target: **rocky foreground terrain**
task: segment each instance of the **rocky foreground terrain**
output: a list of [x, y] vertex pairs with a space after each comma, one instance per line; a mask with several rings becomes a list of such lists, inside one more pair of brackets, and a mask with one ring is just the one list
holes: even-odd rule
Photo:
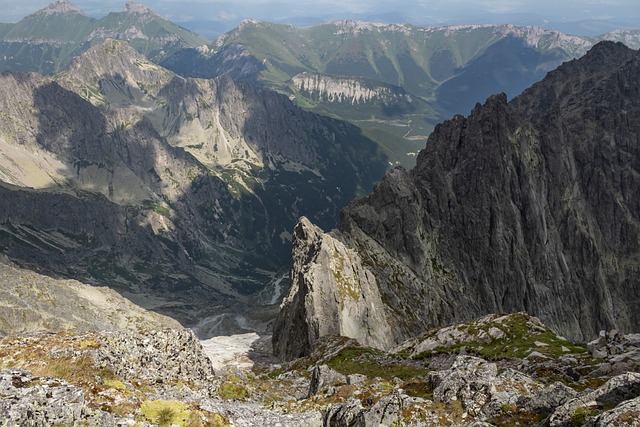
[[215, 370], [192, 331], [180, 329], [115, 332], [96, 332], [11, 336], [0, 339], [0, 411], [4, 426], [68, 426], [75, 425], [110, 426], [420, 426], [432, 425], [453, 426], [640, 426], [640, 334], [623, 335], [615, 331], [604, 332], [587, 345], [572, 343], [559, 336], [537, 319], [524, 313], [491, 315], [465, 323], [434, 329], [387, 352], [360, 345], [352, 339], [326, 336], [309, 356], [279, 365], [265, 357], [268, 350], [259, 346], [266, 340], [257, 340], [247, 356], [254, 361], [252, 369], [239, 369], [232, 365]]

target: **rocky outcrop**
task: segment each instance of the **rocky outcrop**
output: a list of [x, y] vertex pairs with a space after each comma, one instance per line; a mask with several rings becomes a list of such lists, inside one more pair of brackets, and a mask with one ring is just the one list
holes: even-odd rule
[[400, 168], [391, 171], [367, 198], [356, 200], [343, 211], [336, 236], [359, 255], [363, 267], [373, 274], [382, 301], [397, 342], [433, 327], [494, 312], [527, 311], [570, 339], [585, 340], [604, 328], [631, 332], [640, 326], [639, 291], [640, 277], [636, 268], [640, 219], [637, 144], [640, 126], [640, 56], [620, 43], [601, 42], [582, 58], [565, 64], [509, 103], [504, 95], [493, 96], [483, 105], [478, 104], [469, 117], [457, 116], [437, 126], [417, 160], [416, 168], [408, 172]]
[[591, 341], [586, 345], [593, 358], [605, 358], [619, 362], [631, 360], [640, 364], [640, 334], [629, 334], [625, 335], [616, 330], [606, 331], [603, 330], [595, 340]]
[[312, 408], [322, 408], [324, 426], [397, 426], [446, 425], [460, 427], [485, 427], [507, 425], [552, 426], [600, 426], [613, 419], [621, 425], [635, 425], [637, 417], [638, 376], [637, 367], [630, 366], [622, 373], [606, 372], [594, 375], [601, 359], [594, 359], [584, 344], [572, 343], [554, 333], [542, 321], [522, 313], [508, 315], [492, 314], [472, 321], [434, 329], [387, 352], [360, 346], [353, 340], [342, 338], [325, 338], [309, 356], [284, 365], [278, 365], [276, 371], [280, 378], [290, 380], [298, 375], [307, 376], [312, 371], [312, 382], [325, 385], [312, 387], [307, 398], [287, 406], [288, 410], [303, 411]]
[[112, 414], [90, 408], [85, 404], [84, 391], [80, 388], [55, 378], [35, 377], [28, 371], [22, 370], [1, 370], [0, 375], [0, 409], [3, 425], [12, 426], [21, 426], [25, 425], [41, 427], [55, 425], [75, 425], [81, 422], [91, 422], [91, 425], [100, 426], [116, 425]]
[[411, 422], [407, 424], [402, 415], [403, 410], [404, 410], [412, 405], [421, 403], [422, 399], [410, 397], [403, 393], [397, 391], [382, 397], [378, 400], [370, 407], [365, 409], [362, 404], [358, 399], [354, 398], [349, 399], [346, 403], [331, 406], [326, 412], [323, 419], [323, 426], [330, 427], [390, 427], [398, 425], [414, 425]]
[[302, 92], [307, 97], [311, 99], [332, 103], [362, 104], [378, 100], [393, 101], [396, 95], [388, 87], [372, 85], [355, 78], [350, 79], [305, 73], [301, 73], [293, 77], [292, 81], [298, 91]]
[[326, 234], [303, 217], [296, 226], [293, 237], [293, 260], [290, 274], [291, 286], [289, 294], [282, 303], [280, 313], [274, 325], [273, 343], [274, 353], [282, 358], [291, 359], [310, 353], [320, 337], [331, 335], [353, 337], [363, 344], [381, 348], [387, 347], [392, 343], [391, 332], [374, 278], [370, 271], [363, 267], [357, 254], [343, 245], [338, 239]]
[[313, 369], [308, 396], [306, 397], [312, 396], [322, 391], [326, 391], [330, 387], [334, 385], [341, 385], [347, 383], [347, 377], [344, 375], [339, 373], [325, 365], [318, 365]]
[[594, 423], [594, 427], [601, 427], [623, 425], [627, 425], [633, 427], [640, 425], [640, 397], [624, 402], [612, 409], [605, 412], [597, 417]]
[[[148, 427], [161, 425], [160, 409], [176, 424], [255, 426], [357, 426], [361, 427], [445, 425], [459, 427], [485, 427], [506, 425], [549, 426], [633, 426], [637, 423], [640, 374], [630, 371], [593, 377], [591, 372], [601, 359], [593, 359], [585, 345], [574, 345], [551, 333], [549, 328], [535, 319], [521, 313], [510, 315], [493, 315], [467, 323], [434, 330], [390, 353], [359, 345], [354, 339], [325, 336], [309, 356], [284, 364], [272, 364], [264, 358], [250, 370], [227, 367], [214, 372], [191, 331], [179, 330], [13, 336], [0, 338], [0, 416], [11, 425], [87, 424], [92, 426], [137, 425]], [[415, 355], [410, 349], [437, 336], [443, 345]], [[492, 328], [504, 332], [498, 339], [487, 335]]]
[[[228, 377], [221, 378], [215, 374], [198, 341], [190, 330], [157, 330], [122, 333], [93, 332], [76, 335], [72, 333], [0, 337], [0, 417], [3, 425], [45, 427], [55, 425], [86, 425], [102, 427], [137, 425], [144, 427], [163, 425], [231, 425], [242, 427], [280, 425], [284, 427], [308, 426], [313, 427], [321, 425], [321, 415], [317, 410], [293, 415], [267, 409], [257, 401], [237, 401], [230, 397], [222, 397], [224, 385], [229, 384]], [[246, 378], [244, 373], [235, 372], [229, 376], [237, 383], [238, 375]]]
[[102, 344], [93, 354], [94, 363], [99, 367], [113, 369], [116, 375], [125, 378], [136, 378], [152, 383], [177, 383], [186, 378], [198, 384], [202, 387], [212, 380], [215, 375], [211, 362], [203, 352], [202, 346], [196, 336], [188, 329], [167, 329], [140, 333], [128, 332], [115, 332], [102, 334], [98, 340]]
[[[576, 424], [576, 413], [582, 413], [582, 424], [586, 421], [587, 415], [591, 408], [604, 407], [615, 407], [624, 402], [625, 408], [633, 407], [637, 405], [635, 401], [640, 395], [640, 374], [634, 373], [628, 373], [614, 377], [605, 384], [594, 391], [577, 396], [556, 409], [551, 415], [548, 420], [548, 426], [553, 427], [569, 426]], [[599, 422], [603, 422], [607, 418], [614, 418], [627, 411], [623, 410], [615, 414], [603, 414], [598, 418]]]

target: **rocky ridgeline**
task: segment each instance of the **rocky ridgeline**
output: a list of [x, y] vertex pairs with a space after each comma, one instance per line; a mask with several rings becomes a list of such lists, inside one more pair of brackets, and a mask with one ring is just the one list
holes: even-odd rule
[[[350, 325], [355, 339], [384, 324], [391, 332], [382, 340], [366, 344], [386, 349], [388, 341], [398, 344], [436, 326], [458, 323], [490, 313], [528, 311], [570, 339], [586, 341], [603, 329], [633, 332], [640, 328], [640, 276], [637, 269], [640, 207], [635, 201], [640, 197], [638, 136], [640, 132], [640, 55], [620, 43], [600, 42], [579, 60], [568, 61], [510, 102], [504, 93], [490, 97], [483, 106], [479, 102], [468, 117], [457, 115], [437, 126], [409, 172], [400, 167], [390, 170], [369, 196], [355, 200], [341, 212], [339, 227], [324, 237], [311, 234], [313, 241], [334, 238], [353, 253], [343, 269], [322, 270], [320, 260], [333, 256], [331, 252], [304, 258], [308, 244], [294, 241], [293, 256], [307, 261], [291, 264], [291, 293], [284, 302], [274, 334], [275, 350], [283, 357], [290, 357], [299, 337], [319, 318], [313, 301], [323, 301], [323, 312], [339, 311], [351, 296], [334, 291], [334, 300], [320, 298], [329, 282], [338, 290], [356, 270], [366, 272], [367, 281], [361, 279], [362, 295], [376, 295], [384, 304], [376, 307], [379, 321], [374, 326], [363, 320], [362, 309], [350, 317], [343, 313], [339, 322]], [[335, 324], [336, 318], [328, 316], [314, 329], [318, 331]], [[309, 290], [305, 299], [292, 294]], [[298, 313], [294, 323], [289, 312]]]
[[320, 337], [311, 355], [283, 364], [256, 363], [251, 371], [227, 367], [215, 372], [194, 335], [188, 330], [41, 335], [4, 337], [0, 342], [0, 412], [6, 425], [76, 425], [84, 423], [97, 426], [157, 425], [202, 426], [423, 426], [427, 425], [471, 427], [488, 426], [636, 426], [640, 416], [640, 360], [629, 357], [625, 365], [617, 364], [615, 369], [602, 369], [607, 365], [615, 365], [614, 358], [637, 350], [636, 337], [610, 333], [608, 343], [618, 349], [592, 357], [598, 347], [576, 344], [562, 338], [537, 319], [522, 313], [507, 315], [491, 315], [472, 321], [432, 330], [387, 352], [362, 345], [345, 337]]

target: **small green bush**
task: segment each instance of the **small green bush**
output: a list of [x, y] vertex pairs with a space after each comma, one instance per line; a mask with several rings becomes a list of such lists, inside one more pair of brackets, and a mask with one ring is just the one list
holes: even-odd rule
[[221, 398], [227, 400], [237, 400], [248, 399], [249, 395], [248, 391], [242, 385], [229, 381], [225, 381], [227, 382], [222, 383], [218, 391]]
[[597, 413], [592, 409], [588, 407], [584, 406], [577, 409], [572, 416], [572, 422], [578, 427], [580, 427], [584, 425], [589, 417], [594, 415]]

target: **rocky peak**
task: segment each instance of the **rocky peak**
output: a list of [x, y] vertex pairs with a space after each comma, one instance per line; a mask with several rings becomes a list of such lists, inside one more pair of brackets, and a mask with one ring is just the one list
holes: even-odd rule
[[[105, 39], [77, 57], [63, 74], [65, 84], [86, 97], [87, 87], [93, 88], [97, 95], [90, 99], [96, 104], [121, 98], [121, 89], [130, 96], [126, 99], [138, 99], [143, 98], [142, 87], [153, 97], [162, 84], [166, 84], [174, 75], [170, 72], [154, 64], [136, 51], [127, 42], [111, 39]], [[114, 94], [108, 90], [109, 86], [119, 87]]]
[[66, 0], [55, 0], [46, 7], [37, 12], [40, 14], [48, 15], [57, 14], [78, 14], [86, 16], [82, 11], [73, 4]]
[[142, 4], [135, 1], [130, 1], [125, 4], [125, 10], [123, 10], [127, 13], [148, 14], [155, 14], [155, 12], [151, 9], [147, 7]]
[[[290, 274], [292, 289], [288, 297], [283, 301], [280, 313], [274, 327], [274, 351], [282, 358], [291, 359], [305, 355], [313, 348], [320, 337], [330, 335], [353, 337], [363, 344], [386, 349], [393, 343], [391, 332], [373, 274], [368, 269], [364, 268], [358, 255], [334, 237], [326, 234], [303, 216], [294, 229], [292, 255], [293, 259]], [[335, 301], [340, 301], [339, 305], [335, 306]]]

